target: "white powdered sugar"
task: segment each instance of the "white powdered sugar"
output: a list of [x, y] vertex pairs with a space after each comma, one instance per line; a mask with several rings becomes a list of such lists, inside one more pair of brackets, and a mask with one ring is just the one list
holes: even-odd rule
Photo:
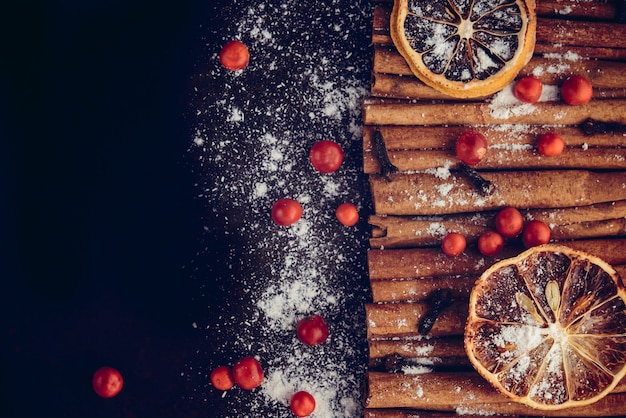
[[[489, 111], [491, 116], [497, 119], [501, 119], [505, 120], [511, 117], [516, 116], [531, 115], [537, 111], [537, 107], [533, 104], [529, 103], [525, 103], [516, 98], [513, 92], [514, 84], [509, 84], [502, 90], [494, 95], [489, 102]], [[539, 102], [547, 102], [559, 100], [559, 91], [558, 86], [544, 85]]]
[[[361, 389], [367, 362], [365, 338], [366, 321], [362, 307], [369, 296], [366, 257], [368, 231], [363, 224], [347, 229], [335, 219], [335, 208], [345, 201], [353, 203], [365, 214], [367, 185], [362, 171], [361, 99], [369, 92], [371, 2], [361, 0], [340, 9], [334, 0], [326, 3], [289, 0], [276, 4], [263, 2], [244, 8], [234, 0], [231, 6], [217, 12], [223, 15], [220, 28], [206, 28], [214, 36], [207, 44], [207, 56], [194, 83], [196, 94], [192, 101], [195, 126], [189, 147], [190, 165], [197, 178], [198, 198], [206, 203], [206, 254], [199, 254], [195, 274], [209, 306], [205, 318], [194, 318], [195, 327], [204, 339], [198, 349], [198, 364], [189, 364], [186, 375], [199, 386], [193, 397], [204, 401], [220, 418], [265, 416], [290, 417], [289, 398], [295, 391], [306, 390], [315, 396], [317, 407], [311, 417], [355, 417], [362, 414]], [[256, 356], [265, 370], [265, 382], [254, 391], [231, 390], [222, 395], [210, 385], [208, 375], [216, 365], [232, 365], [239, 357]], [[332, 140], [340, 144], [346, 156], [338, 171], [327, 175], [316, 172], [309, 162], [309, 149], [318, 140]], [[328, 323], [331, 337], [320, 346], [308, 347], [298, 340], [294, 329], [301, 317], [319, 313]], [[216, 57], [222, 45], [232, 39], [240, 39], [250, 50], [250, 64], [243, 70], [231, 72], [221, 67]], [[295, 198], [303, 207], [302, 219], [288, 228], [274, 224], [269, 213], [277, 198]]]

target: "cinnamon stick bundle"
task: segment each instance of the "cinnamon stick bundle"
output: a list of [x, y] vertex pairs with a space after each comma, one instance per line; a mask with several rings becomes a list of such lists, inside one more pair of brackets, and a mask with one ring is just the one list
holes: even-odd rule
[[[467, 248], [464, 253], [456, 257], [447, 257], [439, 248], [426, 248], [375, 250], [368, 250], [368, 264], [370, 280], [385, 280], [416, 279], [422, 277], [428, 277], [432, 278], [458, 276], [473, 276], [477, 277], [496, 261], [516, 255], [521, 251], [517, 248], [511, 248], [511, 246], [506, 246], [497, 256], [489, 257], [481, 255], [475, 248]], [[603, 259], [611, 265], [626, 265], [626, 238], [619, 239], [608, 239], [576, 240], [563, 243], [569, 247], [595, 255]]]
[[585, 135], [581, 128], [577, 126], [551, 125], [523, 125], [502, 124], [498, 125], [472, 125], [468, 126], [450, 125], [445, 126], [429, 125], [394, 125], [364, 126], [363, 133], [363, 144], [365, 153], [372, 152], [372, 137], [375, 130], [379, 129], [388, 153], [400, 150], [415, 150], [430, 149], [453, 150], [458, 137], [469, 129], [477, 130], [488, 138], [489, 147], [497, 149], [504, 148], [524, 148], [534, 146], [539, 135], [546, 132], [557, 132], [563, 139], [567, 147], [595, 148], [600, 147], [626, 147], [626, 134], [615, 132], [597, 133], [593, 135]]
[[626, 124], [626, 100], [614, 99], [592, 101], [585, 105], [579, 106], [568, 106], [555, 102], [540, 102], [530, 106], [523, 107], [515, 106], [507, 108], [487, 102], [439, 103], [418, 103], [370, 98], [365, 100], [363, 104], [363, 120], [366, 125], [465, 125], [510, 124], [578, 125], [588, 119], [593, 119], [599, 121]]
[[495, 191], [486, 196], [478, 192], [472, 182], [462, 174], [451, 172], [444, 179], [438, 172], [424, 172], [412, 174], [395, 174], [392, 182], [376, 175], [371, 175], [369, 179], [375, 212], [380, 215], [429, 215], [494, 210], [507, 206], [522, 208], [559, 208], [581, 206], [626, 199], [626, 172], [595, 172], [580, 170], [546, 170], [544, 171], [498, 171], [481, 173], [483, 178], [495, 185]]
[[399, 408], [407, 408], [481, 414], [485, 415], [502, 414], [533, 416], [592, 417], [620, 416], [626, 414], [626, 384], [622, 380], [611, 394], [591, 405], [554, 411], [537, 410], [519, 403], [513, 402], [490, 386], [484, 379], [474, 372], [445, 373], [428, 373], [417, 375], [393, 373], [369, 372], [366, 377], [366, 386], [365, 407], [370, 409]]
[[[463, 235], [468, 242], [475, 242], [481, 233], [489, 229], [494, 230], [497, 210], [472, 214], [460, 214], [433, 216], [370, 216], [369, 221], [373, 228], [370, 243], [371, 248], [396, 248], [430, 246], [438, 246], [445, 235], [449, 232], [457, 232]], [[549, 225], [551, 229], [551, 239], [560, 241], [587, 238], [612, 237], [626, 234], [626, 201], [619, 201], [587, 206], [546, 210], [522, 210], [523, 217], [528, 220], [540, 220]]]

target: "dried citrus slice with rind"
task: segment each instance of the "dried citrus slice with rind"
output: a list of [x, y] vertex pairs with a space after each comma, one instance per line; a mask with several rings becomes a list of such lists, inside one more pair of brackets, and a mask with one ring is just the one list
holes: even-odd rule
[[395, 0], [390, 23], [390, 32], [394, 44], [415, 75], [426, 84], [452, 97], [461, 98], [485, 97], [501, 90], [514, 79], [533, 54], [536, 34], [535, 0]]
[[554, 410], [591, 404], [609, 394], [626, 374], [626, 290], [620, 277], [612, 267], [600, 258], [561, 245], [547, 244], [529, 249], [516, 257], [500, 261], [485, 271], [477, 281], [471, 293], [468, 320], [465, 331], [465, 346], [468, 357], [478, 372], [498, 390], [518, 402], [543, 410]]

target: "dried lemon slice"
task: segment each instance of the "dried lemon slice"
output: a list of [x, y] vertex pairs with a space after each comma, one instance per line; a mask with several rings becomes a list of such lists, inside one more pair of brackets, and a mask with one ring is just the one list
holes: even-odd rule
[[516, 257], [496, 263], [481, 275], [471, 293], [469, 315], [465, 333], [465, 348], [470, 360], [479, 373], [497, 389], [514, 400], [538, 409], [551, 410], [587, 405], [601, 399], [610, 392], [626, 374], [626, 291], [621, 279], [612, 267], [599, 258], [562, 246], [548, 244], [529, 249]]
[[413, 73], [426, 84], [448, 95], [459, 98], [483, 97], [499, 91], [512, 81], [532, 56], [535, 44], [536, 28], [535, 0], [395, 0], [390, 23], [390, 33], [395, 46], [408, 63]]

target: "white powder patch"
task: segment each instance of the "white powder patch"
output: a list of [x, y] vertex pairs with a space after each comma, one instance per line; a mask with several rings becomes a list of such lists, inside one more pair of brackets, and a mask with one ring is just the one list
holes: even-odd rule
[[536, 107], [532, 104], [524, 103], [517, 99], [513, 93], [513, 85], [509, 84], [502, 90], [494, 95], [489, 102], [489, 111], [491, 116], [497, 119], [507, 119], [513, 116], [530, 115], [536, 111]]
[[[401, 370], [405, 374], [424, 374], [431, 373], [433, 369], [432, 368], [421, 365], [404, 365]], [[421, 391], [422, 395], [423, 397], [423, 391]]]
[[451, 174], [450, 169], [452, 165], [452, 161], [446, 161], [442, 167], [433, 168], [425, 170], [426, 173], [431, 174], [440, 179], [445, 180], [449, 178]]
[[436, 237], [444, 237], [447, 233], [448, 232], [444, 225], [444, 224], [438, 222], [434, 222], [429, 225], [429, 226], [426, 231], [428, 235]]

